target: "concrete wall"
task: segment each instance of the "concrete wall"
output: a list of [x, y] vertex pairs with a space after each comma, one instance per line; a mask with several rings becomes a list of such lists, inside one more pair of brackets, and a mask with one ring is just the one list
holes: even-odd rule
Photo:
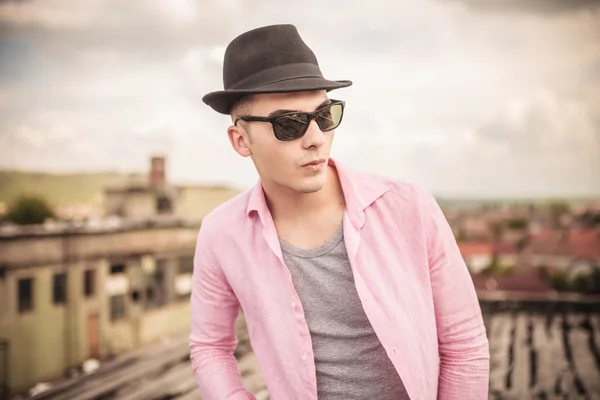
[[[0, 336], [9, 340], [10, 344], [10, 356], [9, 360], [10, 382], [10, 387], [19, 387], [30, 384], [32, 378], [39, 380], [49, 379], [61, 375], [64, 369], [65, 361], [65, 310], [63, 305], [54, 305], [52, 301], [52, 277], [54, 273], [64, 271], [63, 267], [56, 265], [50, 265], [41, 270], [28, 270], [14, 271], [4, 279], [8, 301], [3, 308], [0, 323]], [[17, 286], [18, 278], [34, 277], [33, 311], [18, 314], [17, 305]]]
[[151, 191], [127, 191], [119, 192], [118, 191], [105, 193], [105, 211], [106, 215], [119, 215], [128, 219], [137, 220], [149, 218], [157, 214], [156, 205], [156, 195]]
[[124, 212], [125, 192], [121, 191], [114, 191], [110, 192], [106, 191], [104, 194], [104, 215], [120, 215]]
[[153, 193], [142, 192], [140, 193], [135, 193], [127, 195], [127, 200], [125, 204], [125, 215], [127, 219], [137, 220], [141, 220], [153, 217], [157, 214], [156, 195]]
[[223, 187], [198, 186], [196, 187], [182, 187], [176, 203], [174, 212], [176, 216], [192, 220], [200, 220], [216, 207], [240, 192], [231, 188]]
[[106, 215], [118, 215], [131, 220], [136, 220], [149, 218], [156, 215], [156, 195], [151, 191], [132, 191], [128, 192], [109, 192], [105, 194], [106, 208]]
[[[177, 188], [177, 195], [174, 195], [173, 209], [172, 213], [174, 216], [188, 220], [199, 221], [216, 207], [239, 193], [239, 191], [229, 187], [213, 186], [183, 186]], [[158, 215], [157, 204], [157, 194], [151, 190], [141, 190], [139, 191], [105, 192], [105, 211], [106, 215], [120, 215], [131, 220], [140, 220], [150, 218]]]

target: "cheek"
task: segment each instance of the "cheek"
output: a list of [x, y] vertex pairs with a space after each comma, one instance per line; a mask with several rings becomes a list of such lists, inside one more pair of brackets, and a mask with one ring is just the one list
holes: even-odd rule
[[278, 141], [278, 142], [263, 143], [255, 147], [257, 151], [253, 151], [255, 160], [260, 166], [263, 172], [274, 178], [277, 177], [281, 177], [289, 174], [293, 171], [293, 167], [298, 159], [298, 152], [293, 143], [291, 142], [287, 143]]
[[330, 145], [331, 145], [335, 135], [335, 129], [334, 131], [326, 132], [324, 133], [327, 139], [327, 144]]

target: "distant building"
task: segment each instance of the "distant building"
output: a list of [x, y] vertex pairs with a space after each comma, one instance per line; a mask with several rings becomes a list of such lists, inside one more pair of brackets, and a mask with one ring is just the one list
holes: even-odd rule
[[467, 267], [472, 274], [478, 274], [493, 264], [495, 259], [498, 268], [505, 270], [515, 267], [519, 256], [515, 245], [507, 242], [501, 242], [497, 243], [489, 242], [463, 241], [458, 243], [459, 249]]
[[478, 293], [495, 292], [519, 292], [522, 294], [551, 294], [555, 292], [551, 284], [541, 277], [538, 271], [533, 269], [519, 269], [516, 273], [496, 276], [491, 276], [480, 274], [472, 277], [475, 288]]
[[89, 358], [106, 358], [189, 330], [189, 300], [195, 243], [202, 218], [214, 208], [236, 194], [235, 190], [226, 187], [200, 186], [171, 186], [166, 179], [164, 157], [152, 157], [148, 185], [106, 189], [105, 219], [66, 223], [62, 222], [36, 226], [0, 226], [0, 341], [9, 342], [9, 386], [16, 391], [26, 390], [38, 382], [58, 378], [70, 370], [79, 367]]
[[528, 264], [534, 267], [544, 267], [550, 272], [565, 272], [570, 277], [585, 276], [591, 274], [594, 269], [600, 269], [600, 229], [564, 229], [556, 230], [547, 229], [531, 236], [526, 252]]
[[462, 217], [458, 222], [456, 228], [460, 233], [462, 238], [469, 241], [488, 241], [492, 239], [492, 233], [490, 230], [489, 223], [485, 217], [480, 215], [470, 215]]
[[516, 246], [515, 242], [501, 242], [494, 245], [494, 249], [497, 259], [498, 266], [503, 269], [507, 269], [515, 267], [518, 263], [519, 253]]
[[472, 274], [476, 274], [489, 267], [492, 261], [493, 251], [493, 246], [491, 242], [476, 242], [466, 241], [464, 242], [459, 242], [458, 245], [462, 256], [469, 270]]
[[77, 228], [65, 226], [46, 228], [40, 226], [0, 231], [0, 338], [8, 340], [10, 355], [9, 366], [11, 387], [16, 390], [25, 389], [39, 381], [55, 379], [71, 368], [77, 368], [88, 358], [102, 358], [128, 350], [133, 349], [186, 330], [189, 326], [189, 299], [195, 242], [199, 226], [175, 222], [150, 223], [125, 222], [120, 224]]
[[166, 159], [161, 156], [151, 157], [148, 184], [106, 188], [105, 193], [105, 216], [115, 216], [129, 220], [142, 220], [159, 217], [175, 217], [186, 220], [199, 221], [213, 209], [220, 204], [239, 193], [238, 190], [226, 186], [206, 185], [184, 186], [169, 184], [166, 175]]

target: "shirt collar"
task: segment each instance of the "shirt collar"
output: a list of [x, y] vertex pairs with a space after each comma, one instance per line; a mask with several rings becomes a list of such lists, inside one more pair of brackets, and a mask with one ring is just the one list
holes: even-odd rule
[[[360, 229], [364, 223], [364, 210], [380, 197], [388, 191], [389, 187], [383, 179], [368, 174], [358, 173], [338, 161], [330, 157], [329, 164], [335, 167], [339, 176], [346, 203], [346, 211], [352, 222]], [[267, 205], [261, 181], [259, 180], [250, 192], [247, 208], [247, 213], [248, 217], [254, 210], [258, 214], [263, 226], [271, 219], [271, 215]]]

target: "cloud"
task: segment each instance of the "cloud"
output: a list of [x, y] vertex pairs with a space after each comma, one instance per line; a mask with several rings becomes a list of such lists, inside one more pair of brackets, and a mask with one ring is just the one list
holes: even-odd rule
[[577, 99], [560, 99], [552, 92], [542, 92], [533, 98], [521, 100], [517, 99], [512, 102], [504, 114], [498, 118], [487, 123], [478, 130], [479, 137], [492, 143], [508, 146], [512, 152], [521, 152], [527, 154], [541, 154], [554, 157], [596, 155], [600, 150], [600, 133], [597, 129], [595, 122], [600, 116], [590, 105], [583, 103]]
[[275, 1], [235, 0], [216, 2], [141, 0], [76, 1], [51, 0], [0, 3], [0, 167], [57, 170], [108, 168], [146, 170], [148, 154], [161, 149], [169, 155], [170, 176], [180, 181], [229, 182], [243, 187], [252, 184], [256, 176], [249, 161], [234, 154], [225, 136], [228, 118], [213, 112], [199, 100], [205, 93], [222, 88], [221, 65], [225, 46], [234, 36], [253, 27], [275, 23], [294, 23], [318, 56], [324, 74], [331, 79], [352, 79], [354, 86], [329, 94], [347, 101], [346, 115], [335, 140], [334, 154], [357, 168], [422, 183], [437, 191], [455, 195], [539, 193], [600, 191], [590, 177], [600, 124], [600, 30], [600, 15], [582, 8], [556, 14], [524, 12], [481, 12], [456, 1], [374, 0], [367, 7], [363, 1], [323, 2], [311, 0], [295, 6]]
[[509, 13], [526, 13], [535, 14], [556, 15], [581, 10], [597, 11], [600, 5], [600, 1], [596, 0], [523, 0], [519, 1], [515, 0], [457, 0], [471, 8], [478, 11], [498, 13], [498, 12]]
[[[232, 35], [237, 24], [235, 20], [242, 15], [243, 7], [231, 9], [226, 2], [198, 2], [194, 0], [129, 0], [125, 2], [117, 0], [98, 1], [94, 0], [83, 0], [75, 2], [68, 0], [46, 0], [48, 1], [12, 2], [0, 4], [0, 33], [25, 36], [42, 45], [46, 51], [64, 56], [72, 56], [74, 52], [96, 50], [101, 51], [115, 49], [129, 56], [150, 60], [162, 57], [177, 57], [182, 50], [191, 46], [220, 44], [221, 33]], [[215, 15], [221, 15], [218, 19], [210, 17]]]
[[[543, 91], [530, 98], [516, 99], [510, 103], [505, 110], [492, 118], [469, 135], [464, 136], [454, 151], [449, 151], [438, 161], [438, 167], [455, 168], [454, 175], [467, 177], [472, 192], [480, 190], [498, 195], [528, 196], [557, 195], [565, 191], [584, 196], [600, 194], [600, 182], [597, 178], [600, 171], [600, 109], [577, 99], [560, 97], [555, 93]], [[450, 191], [452, 187], [446, 187], [445, 191]]]

